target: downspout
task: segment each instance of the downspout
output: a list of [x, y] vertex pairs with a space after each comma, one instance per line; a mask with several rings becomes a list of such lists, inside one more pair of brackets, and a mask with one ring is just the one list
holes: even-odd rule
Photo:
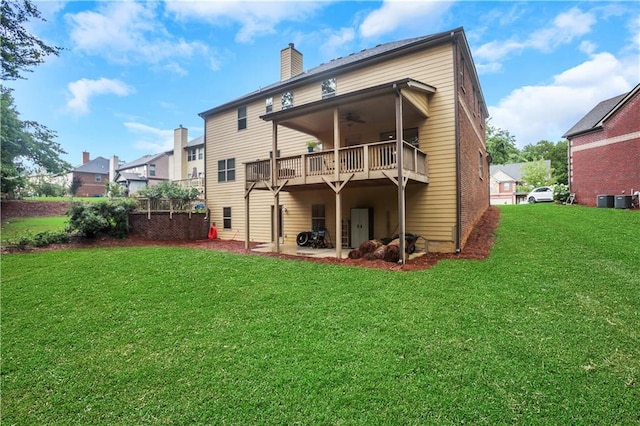
[[456, 172], [456, 230], [455, 253], [460, 253], [461, 249], [461, 236], [462, 232], [461, 227], [461, 205], [462, 201], [460, 167], [460, 140], [459, 117], [459, 80], [458, 53], [459, 55], [457, 40], [453, 31], [451, 35], [453, 46], [454, 81], [454, 103], [455, 125], [455, 150]]

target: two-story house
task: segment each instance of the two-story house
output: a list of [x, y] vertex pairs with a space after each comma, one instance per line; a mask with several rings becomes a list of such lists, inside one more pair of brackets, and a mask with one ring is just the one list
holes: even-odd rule
[[[273, 251], [280, 251], [280, 243], [294, 243], [298, 232], [325, 228], [335, 246], [337, 258], [342, 256], [342, 247], [355, 247], [369, 239], [400, 235], [401, 250], [406, 232], [422, 235], [419, 250], [449, 252], [461, 251], [474, 225], [489, 205], [489, 178], [484, 126], [487, 110], [464, 30], [458, 28], [447, 32], [383, 44], [335, 59], [304, 72], [302, 54], [291, 44], [281, 51], [281, 81], [199, 114], [205, 121], [205, 159], [207, 167], [206, 198], [221, 238], [243, 238], [248, 246], [250, 241], [273, 242]], [[307, 152], [308, 141], [318, 141], [321, 151]]]
[[188, 129], [181, 125], [174, 130], [174, 149], [168, 152], [169, 158], [169, 180], [187, 188], [196, 187], [204, 197], [204, 181], [205, 177], [204, 154], [204, 137], [202, 136], [188, 140]]
[[98, 157], [92, 160], [90, 158], [90, 153], [85, 150], [82, 154], [82, 164], [74, 169], [67, 177], [67, 185], [71, 185], [74, 179], [79, 179], [81, 183], [74, 194], [79, 197], [84, 197], [103, 196], [105, 192], [105, 184], [109, 178], [109, 160], [103, 157]]
[[[494, 165], [490, 165], [490, 202], [492, 205], [501, 204], [519, 204], [525, 200], [529, 191], [518, 191], [518, 185], [527, 184], [522, 180], [523, 170], [523, 166], [529, 163], [523, 162], [521, 163], [514, 163]], [[551, 176], [551, 160], [541, 160], [548, 172], [548, 175]]]
[[578, 203], [589, 206], [595, 206], [600, 195], [624, 195], [630, 199], [633, 193], [640, 190], [640, 83], [628, 92], [600, 102], [594, 107], [562, 136], [569, 140], [568, 154], [569, 187], [575, 195]]

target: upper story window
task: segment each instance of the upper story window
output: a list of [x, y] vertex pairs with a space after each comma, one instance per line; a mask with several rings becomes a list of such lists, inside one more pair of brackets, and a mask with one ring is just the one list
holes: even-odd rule
[[198, 148], [197, 153], [198, 151], [198, 159], [201, 160], [204, 158], [204, 148]]
[[95, 182], [101, 182], [102, 180], [102, 175], [98, 174], [96, 174], [95, 177]]
[[155, 164], [150, 164], [149, 167], [149, 176], [156, 176], [156, 168]]
[[335, 96], [336, 92], [336, 77], [329, 79], [323, 81], [321, 85], [322, 93], [322, 98], [324, 99], [330, 97]]
[[265, 105], [266, 113], [269, 113], [273, 111], [273, 97], [266, 98]]
[[222, 182], [235, 181], [235, 158], [229, 158], [231, 159], [219, 160], [218, 163], [218, 182]]
[[238, 130], [242, 130], [247, 128], [247, 108], [246, 106], [242, 106], [237, 109], [238, 123]]
[[196, 151], [195, 149], [191, 149], [189, 150], [188, 151], [188, 156], [187, 160], [190, 161], [195, 161], [196, 159]]
[[282, 100], [281, 98], [282, 105], [282, 109], [287, 109], [293, 107], [293, 92], [289, 91], [282, 93]]
[[484, 161], [482, 152], [479, 152], [478, 163], [479, 177], [482, 178], [484, 177]]
[[[403, 140], [409, 143], [418, 149], [420, 144], [418, 128], [410, 128], [408, 129], [403, 129]], [[396, 140], [396, 130], [392, 131], [382, 132], [380, 135], [380, 140], [383, 141]]]

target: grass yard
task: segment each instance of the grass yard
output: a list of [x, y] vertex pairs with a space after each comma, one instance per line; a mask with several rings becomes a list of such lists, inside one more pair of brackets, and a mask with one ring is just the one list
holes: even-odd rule
[[640, 212], [538, 204], [503, 207], [495, 247], [487, 261], [441, 261], [436, 267], [419, 272], [403, 273], [185, 248], [147, 247], [71, 250], [2, 256], [2, 361], [2, 422], [8, 424], [364, 424], [458, 424], [621, 425], [640, 424]]
[[68, 223], [69, 218], [67, 216], [53, 217], [15, 217], [11, 218], [6, 221], [2, 221], [0, 233], [0, 241], [3, 246], [9, 242], [13, 241], [26, 234], [34, 235], [46, 231], [55, 231], [64, 230]]

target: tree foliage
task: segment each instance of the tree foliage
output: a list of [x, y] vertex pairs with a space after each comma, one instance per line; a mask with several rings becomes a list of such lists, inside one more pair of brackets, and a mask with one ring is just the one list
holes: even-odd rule
[[58, 55], [63, 48], [48, 45], [30, 33], [24, 28], [23, 24], [33, 18], [45, 21], [32, 1], [28, 0], [17, 1], [9, 0], [2, 0], [1, 5], [1, 18], [0, 43], [2, 59], [2, 80], [24, 79], [20, 72], [31, 72], [33, 67], [43, 63], [46, 57], [50, 55]]
[[[51, 174], [61, 174], [72, 167], [59, 156], [66, 153], [58, 143], [54, 142], [57, 133], [34, 121], [21, 121], [15, 105], [11, 90], [3, 85], [1, 91], [1, 163], [2, 193], [9, 193], [25, 184], [25, 176], [30, 166], [36, 166]], [[16, 1], [12, 0], [2, 0], [1, 7], [0, 45], [2, 58], [2, 81], [24, 79], [22, 73], [31, 72], [33, 67], [43, 62], [47, 55], [58, 55], [62, 48], [50, 46], [28, 32], [23, 25], [32, 18], [44, 20], [31, 0]]]
[[567, 141], [565, 140], [554, 143], [546, 140], [542, 140], [537, 143], [525, 145], [520, 152], [520, 161], [524, 161], [551, 160], [551, 166], [553, 171], [553, 175], [558, 183], [568, 184]]
[[517, 162], [519, 157], [519, 151], [515, 144], [515, 137], [507, 131], [496, 127], [487, 121], [486, 126], [486, 142], [487, 150], [491, 156], [493, 164], [505, 164]]
[[71, 166], [59, 156], [66, 153], [58, 143], [54, 141], [57, 133], [34, 121], [21, 121], [18, 112], [15, 107], [11, 89], [3, 87], [1, 91], [1, 159], [2, 193], [12, 192], [22, 181], [21, 177], [28, 172], [30, 165], [41, 167], [47, 172], [53, 174], [61, 174], [69, 170]]
[[555, 183], [555, 179], [551, 175], [549, 170], [542, 160], [532, 161], [522, 165], [521, 181], [526, 183], [522, 189], [529, 190], [538, 187], [552, 185]]

